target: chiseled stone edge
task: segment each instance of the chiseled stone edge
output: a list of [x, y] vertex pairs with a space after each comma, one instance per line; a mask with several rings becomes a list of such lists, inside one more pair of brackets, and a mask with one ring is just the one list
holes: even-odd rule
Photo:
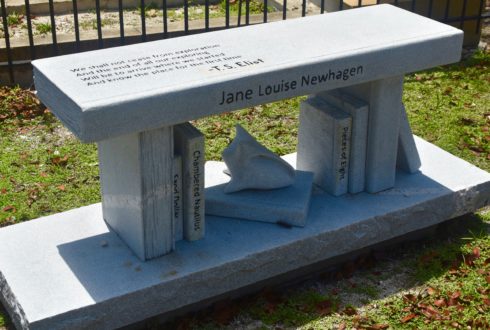
[[12, 321], [18, 329], [29, 329], [29, 324], [26, 318], [24, 311], [22, 307], [18, 302], [14, 294], [11, 290], [9, 285], [4, 276], [0, 269], [0, 302], [4, 305], [10, 316]]

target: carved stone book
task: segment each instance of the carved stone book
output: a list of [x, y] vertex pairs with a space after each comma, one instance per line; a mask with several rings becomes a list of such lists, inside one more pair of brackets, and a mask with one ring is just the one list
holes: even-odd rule
[[179, 155], [175, 155], [174, 159], [173, 170], [173, 209], [172, 209], [174, 221], [174, 240], [178, 241], [183, 239], [183, 207], [182, 184], [183, 186], [182, 177], [182, 157]]
[[204, 165], [205, 161], [204, 144], [204, 135], [190, 123], [185, 123], [174, 126], [174, 143], [175, 153], [181, 155], [182, 159], [182, 178], [183, 186], [182, 190], [183, 202], [183, 233], [184, 239], [191, 241], [200, 239], [204, 236], [205, 228], [205, 217], [204, 178]]
[[368, 119], [369, 105], [365, 102], [347, 93], [336, 90], [323, 92], [317, 95], [318, 96], [352, 116], [352, 128], [350, 152], [349, 167], [349, 174], [348, 191], [352, 194], [358, 193], [364, 191], [365, 185], [365, 174], [367, 150]]
[[319, 97], [311, 97], [301, 103], [300, 112], [300, 125], [298, 135], [297, 170], [310, 171], [314, 173], [314, 183], [327, 192], [337, 197], [348, 192], [348, 175], [350, 151], [351, 129], [352, 123], [351, 116]]

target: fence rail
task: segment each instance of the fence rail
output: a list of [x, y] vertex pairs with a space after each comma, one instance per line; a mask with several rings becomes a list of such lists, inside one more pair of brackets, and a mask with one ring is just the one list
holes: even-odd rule
[[[465, 30], [465, 45], [476, 46], [480, 36], [482, 20], [490, 16], [485, 11], [485, 0], [201, 0], [197, 3], [193, 0], [121, 0], [108, 0], [102, 8], [100, 0], [48, 0], [43, 4], [32, 4], [26, 0], [22, 7], [10, 5], [7, 0], [0, 0], [2, 25], [0, 23], [0, 85], [19, 83], [25, 85], [31, 82], [31, 61], [40, 58], [167, 38], [193, 33], [199, 33], [292, 18], [302, 16], [321, 14], [363, 6], [389, 3]], [[133, 17], [127, 18], [128, 11], [133, 13]], [[104, 15], [110, 15], [110, 25]], [[154, 17], [158, 18], [159, 23], [155, 26]], [[88, 31], [86, 17], [90, 17]], [[135, 28], [134, 16], [138, 22]], [[45, 18], [42, 23], [40, 17]]]

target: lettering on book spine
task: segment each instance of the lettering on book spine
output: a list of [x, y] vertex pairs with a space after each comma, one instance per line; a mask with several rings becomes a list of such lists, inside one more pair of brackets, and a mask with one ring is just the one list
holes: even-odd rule
[[340, 166], [338, 170], [339, 177], [339, 181], [344, 180], [345, 177], [347, 173], [348, 155], [349, 150], [348, 149], [348, 141], [350, 133], [349, 131], [350, 131], [348, 126], [344, 127], [341, 134], [341, 149], [340, 162]]
[[193, 170], [193, 191], [194, 203], [193, 207], [194, 211], [194, 221], [193, 223], [194, 227], [194, 231], [198, 231], [201, 230], [201, 211], [200, 213], [201, 205], [201, 190], [200, 186], [201, 178], [202, 174], [200, 170], [200, 164], [201, 152], [197, 149], [193, 154], [193, 164], [192, 162]]

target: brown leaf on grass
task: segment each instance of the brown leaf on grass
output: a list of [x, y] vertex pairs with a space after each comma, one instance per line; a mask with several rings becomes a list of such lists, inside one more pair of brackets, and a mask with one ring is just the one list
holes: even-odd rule
[[451, 87], [447, 87], [443, 92], [443, 95], [450, 95], [452, 93], [453, 89]]
[[61, 185], [57, 186], [58, 189], [62, 191], [66, 191], [64, 190], [66, 189], [64, 185]]
[[489, 264], [490, 264], [490, 257], [486, 259], [485, 258], [484, 264], [485, 266]]
[[433, 319], [434, 318], [432, 314], [427, 310], [425, 309], [421, 309], [420, 312], [421, 313], [427, 318], [429, 319]]
[[357, 314], [357, 310], [353, 307], [351, 306], [347, 306], [343, 311], [343, 313], [349, 316], [355, 315]]
[[372, 325], [365, 328], [368, 330], [379, 330], [386, 329], [390, 326], [386, 324], [374, 324], [376, 325]]
[[485, 279], [488, 284], [490, 284], [490, 276], [486, 276], [486, 278]]
[[434, 305], [438, 307], [445, 307], [447, 305], [445, 299], [442, 298], [434, 301]]
[[470, 118], [464, 117], [465, 118], [461, 118], [461, 120], [460, 120], [462, 124], [467, 125], [471, 125], [475, 124], [475, 121], [474, 120]]
[[413, 313], [410, 314], [406, 316], [401, 319], [401, 323], [406, 323], [413, 319], [413, 318], [417, 317], [417, 315]]
[[431, 287], [429, 287], [427, 288], [427, 292], [429, 295], [433, 295], [437, 293], [437, 290]]
[[69, 157], [70, 156], [66, 155], [63, 157], [58, 157], [58, 156], [51, 158], [51, 163], [55, 165], [62, 166], [66, 166], [68, 162]]
[[473, 255], [475, 259], [479, 258], [480, 256], [480, 249], [477, 247], [476, 246], [473, 250]]
[[427, 306], [425, 309], [427, 312], [434, 316], [438, 316], [440, 315], [439, 311], [438, 311], [431, 306]]
[[478, 290], [476, 291], [483, 295], [486, 295], [490, 293], [490, 289], [480, 288], [475, 289]]
[[459, 303], [459, 299], [461, 295], [461, 292], [459, 291], [455, 291], [455, 292], [451, 294], [447, 302], [447, 305], [450, 306], [457, 306]]
[[490, 306], [490, 299], [486, 298], [484, 298], [483, 301], [484, 304], [488, 306]]
[[346, 328], [346, 324], [347, 323], [343, 322], [339, 325], [338, 330], [345, 330]]
[[331, 301], [328, 299], [325, 300], [320, 302], [316, 305], [316, 309], [319, 315], [320, 314], [322, 316], [328, 315], [332, 313], [332, 309], [333, 305]]
[[2, 188], [0, 191], [0, 194], [6, 194], [7, 193], [7, 189], [6, 188]]
[[16, 208], [12, 205], [8, 205], [6, 206], [1, 210], [4, 212], [10, 212], [14, 213], [16, 212]]
[[407, 294], [403, 296], [403, 299], [407, 302], [416, 302], [417, 298], [412, 294]]

